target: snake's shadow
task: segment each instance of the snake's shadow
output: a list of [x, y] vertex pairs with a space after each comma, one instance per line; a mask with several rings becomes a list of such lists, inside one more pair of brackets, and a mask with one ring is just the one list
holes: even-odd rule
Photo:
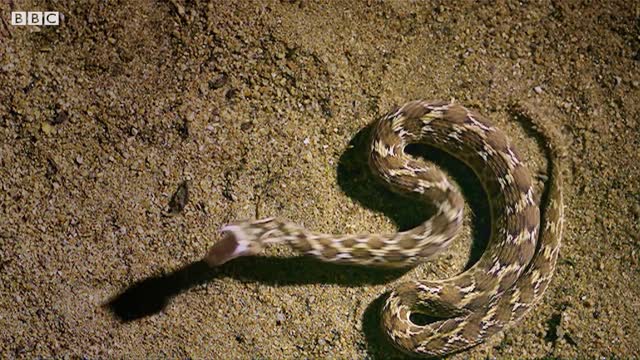
[[[242, 281], [263, 283], [275, 286], [321, 283], [348, 286], [357, 286], [388, 283], [404, 274], [404, 270], [389, 270], [324, 263], [307, 257], [279, 258], [255, 256], [238, 258], [218, 268], [211, 268], [203, 261], [194, 262], [172, 272], [151, 277], [135, 283], [113, 298], [104, 306], [123, 322], [132, 321], [161, 312], [175, 295], [194, 287], [221, 278], [230, 277]], [[400, 230], [410, 229], [424, 221], [435, 212], [431, 205], [393, 193], [375, 179], [368, 166], [367, 159], [371, 125], [360, 130], [351, 140], [339, 161], [337, 172], [338, 183], [344, 193], [365, 207], [384, 214], [390, 218]], [[469, 267], [477, 261], [484, 250], [490, 231], [486, 196], [475, 175], [459, 161], [441, 151], [430, 147], [410, 146], [407, 151], [428, 161], [436, 163], [458, 182], [473, 213], [484, 216], [472, 216], [472, 227], [474, 232], [470, 258], [465, 267]], [[379, 326], [379, 314], [386, 295], [383, 294], [367, 308], [363, 316], [363, 325], [369, 352], [375, 358], [395, 358], [400, 356], [388, 343]]]

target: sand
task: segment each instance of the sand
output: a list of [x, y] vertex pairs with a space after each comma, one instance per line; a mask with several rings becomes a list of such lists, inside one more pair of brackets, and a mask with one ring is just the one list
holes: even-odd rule
[[[15, 0], [0, 5], [0, 357], [287, 359], [297, 358], [385, 359], [402, 357], [380, 334], [378, 313], [386, 291], [399, 281], [421, 278], [438, 279], [454, 275], [477, 260], [488, 230], [486, 199], [468, 171], [443, 156], [431, 159], [449, 171], [468, 197], [467, 219], [460, 239], [437, 260], [404, 273], [323, 264], [297, 256], [288, 247], [271, 247], [260, 257], [239, 259], [212, 270], [200, 261], [224, 224], [232, 220], [277, 215], [326, 232], [376, 232], [407, 228], [422, 221], [430, 209], [392, 194], [372, 178], [366, 166], [367, 125], [395, 106], [416, 98], [451, 99], [478, 110], [510, 135], [535, 173], [544, 173], [546, 161], [541, 143], [508, 111], [512, 101], [523, 101], [560, 128], [568, 150], [566, 180], [566, 232], [555, 277], [542, 302], [519, 324], [489, 342], [451, 358], [616, 358], [640, 357], [640, 278], [639, 273], [640, 235], [640, 101], [640, 6], [631, 1], [449, 2], [183, 1], [80, 2]], [[64, 15], [59, 27], [10, 26], [10, 10], [55, 10]]]

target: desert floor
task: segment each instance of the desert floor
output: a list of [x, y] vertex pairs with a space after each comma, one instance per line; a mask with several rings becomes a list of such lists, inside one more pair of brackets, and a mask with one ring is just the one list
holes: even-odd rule
[[[410, 228], [427, 217], [427, 206], [390, 193], [371, 176], [366, 163], [369, 124], [399, 104], [418, 98], [454, 100], [481, 112], [509, 134], [541, 183], [547, 164], [543, 142], [514, 116], [510, 106], [521, 102], [559, 128], [568, 152], [565, 162], [565, 235], [554, 278], [542, 301], [520, 323], [484, 344], [452, 358], [640, 357], [640, 155], [640, 5], [631, 1], [482, 1], [478, 2], [364, 1], [105, 1], [95, 2], [3, 0], [0, 9], [0, 357], [179, 358], [261, 359], [298, 358], [388, 359], [402, 357], [380, 332], [378, 313], [388, 291], [400, 281], [419, 278], [442, 279], [461, 272], [479, 258], [489, 230], [486, 200], [472, 172], [443, 155], [424, 154], [451, 174], [468, 197], [463, 234], [437, 260], [405, 272], [332, 265], [297, 256], [288, 246], [269, 247], [261, 256], [241, 258], [211, 270], [200, 260], [219, 237], [218, 228], [233, 220], [277, 215], [328, 233], [366, 233]], [[59, 27], [11, 26], [10, 11], [51, 10], [64, 14]], [[188, 190], [188, 200], [169, 208], [170, 198], [184, 184]]]

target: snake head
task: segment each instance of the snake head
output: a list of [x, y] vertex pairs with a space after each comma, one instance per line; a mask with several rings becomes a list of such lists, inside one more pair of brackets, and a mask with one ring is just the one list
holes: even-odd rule
[[238, 257], [257, 254], [260, 250], [259, 242], [249, 242], [240, 227], [233, 225], [228, 225], [221, 229], [223, 233], [222, 239], [212, 246], [211, 246], [205, 259], [209, 266], [220, 266], [229, 261]]

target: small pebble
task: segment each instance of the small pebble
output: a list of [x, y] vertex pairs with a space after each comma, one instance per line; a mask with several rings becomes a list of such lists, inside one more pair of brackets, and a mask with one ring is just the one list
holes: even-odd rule
[[534, 86], [534, 90], [537, 94], [541, 94], [543, 91], [543, 90], [541, 86], [536, 86], [535, 88]]
[[63, 110], [61, 111], [59, 111], [54, 118], [50, 121], [52, 125], [57, 125], [61, 124], [67, 120], [69, 116], [68, 112]]
[[202, 82], [199, 86], [199, 90], [202, 95], [206, 95], [208, 93], [209, 89], [209, 85], [207, 83]]
[[309, 152], [307, 152], [303, 157], [304, 161], [309, 162], [307, 163], [311, 163], [313, 160], [313, 155]]
[[236, 89], [230, 89], [226, 92], [225, 97], [228, 101], [231, 101], [235, 99], [239, 93], [240, 92]]
[[49, 123], [42, 123], [41, 128], [43, 132], [47, 135], [51, 135], [54, 129]]
[[583, 298], [582, 300], [585, 307], [591, 308], [595, 306], [595, 303], [592, 299], [588, 298]]
[[225, 74], [221, 74], [209, 81], [208, 85], [210, 89], [217, 89], [221, 88], [227, 83], [228, 79], [227, 75]]
[[185, 10], [184, 6], [177, 2], [173, 2], [174, 6], [175, 6], [178, 13], [181, 17], [184, 17], [185, 13], [186, 13]]
[[614, 82], [615, 86], [617, 86], [621, 84], [622, 80], [622, 78], [618, 76], [614, 76]]
[[80, 155], [78, 155], [75, 160], [77, 161], [75, 162], [79, 165], [82, 165], [83, 163], [83, 157]]
[[169, 203], [169, 214], [174, 215], [182, 212], [188, 201], [189, 196], [188, 189], [188, 185], [187, 181], [183, 181], [178, 187], [176, 191], [172, 196]]

